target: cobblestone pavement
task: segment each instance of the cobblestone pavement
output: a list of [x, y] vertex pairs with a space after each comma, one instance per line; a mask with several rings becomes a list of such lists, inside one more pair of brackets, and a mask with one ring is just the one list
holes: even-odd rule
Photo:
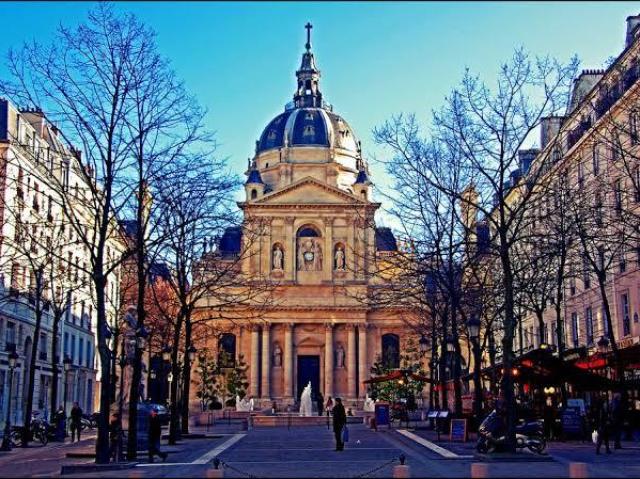
[[[225, 477], [341, 477], [391, 477], [393, 466], [399, 463], [399, 456], [403, 453], [414, 477], [469, 477], [471, 464], [477, 460], [473, 458], [474, 439], [466, 443], [450, 443], [444, 434], [439, 443], [434, 432], [418, 429], [410, 432], [462, 457], [449, 459], [395, 430], [382, 429], [378, 432], [372, 431], [362, 425], [350, 425], [350, 439], [343, 452], [336, 452], [332, 431], [323, 426], [280, 428], [259, 428], [246, 432], [241, 431], [239, 425], [224, 425], [220, 424], [208, 430], [205, 438], [185, 439], [175, 446], [163, 445], [163, 450], [170, 452], [166, 463], [147, 464], [146, 456], [141, 454], [136, 468], [118, 471], [84, 472], [63, 477], [203, 477], [212, 466], [213, 458], [220, 458]], [[640, 448], [637, 443], [623, 443], [624, 449], [616, 451], [611, 455], [596, 456], [592, 444], [573, 442], [558, 443], [550, 443], [549, 451], [553, 460], [548, 462], [493, 462], [488, 465], [490, 477], [568, 477], [569, 462], [587, 462], [590, 477], [640, 477]], [[77, 444], [55, 444], [44, 447], [36, 446], [0, 454], [0, 477], [23, 477], [28, 476], [55, 477], [60, 475], [60, 467], [65, 464], [92, 464], [93, 458], [67, 458], [67, 452], [91, 452], [94, 438], [88, 438]]]

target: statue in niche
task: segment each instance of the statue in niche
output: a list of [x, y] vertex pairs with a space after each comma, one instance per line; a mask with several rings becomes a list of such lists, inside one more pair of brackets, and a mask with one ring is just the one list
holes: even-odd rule
[[316, 240], [309, 238], [304, 238], [299, 241], [298, 250], [298, 271], [318, 271], [322, 270], [322, 251], [320, 245]]
[[336, 367], [339, 368], [344, 368], [345, 355], [345, 351], [342, 345], [340, 344], [339, 344], [336, 349]]
[[283, 252], [281, 247], [278, 243], [274, 246], [273, 253], [273, 260], [272, 264], [273, 270], [274, 270], [278, 271], [283, 269]]
[[279, 345], [276, 344], [274, 349], [273, 358], [274, 367], [281, 367], [282, 365], [282, 351]]
[[334, 257], [335, 263], [335, 270], [340, 271], [344, 271], [345, 269], [345, 255], [343, 247], [341, 245], [337, 245]]

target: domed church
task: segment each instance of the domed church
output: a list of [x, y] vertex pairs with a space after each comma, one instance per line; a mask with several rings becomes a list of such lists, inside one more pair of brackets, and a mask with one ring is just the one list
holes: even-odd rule
[[229, 228], [208, 257], [213, 262], [239, 260], [239, 268], [247, 281], [269, 285], [271, 290], [247, 301], [228, 310], [218, 304], [219, 296], [203, 299], [196, 314], [212, 318], [218, 333], [210, 338], [207, 347], [217, 355], [224, 350], [237, 361], [241, 355], [248, 366], [249, 394], [261, 407], [270, 407], [274, 401], [282, 408], [296, 403], [304, 387], [310, 382], [314, 396], [318, 391], [325, 397], [342, 397], [347, 406], [361, 408], [367, 391], [364, 381], [370, 377], [370, 366], [383, 353], [396, 364], [409, 333], [405, 321], [411, 312], [398, 307], [380, 306], [366, 301], [371, 288], [384, 288], [387, 283], [376, 273], [385, 259], [399, 251], [390, 228], [376, 227], [374, 216], [381, 203], [372, 202], [368, 167], [355, 132], [324, 98], [321, 87], [321, 77], [311, 45], [311, 25], [307, 24], [307, 40], [300, 67], [296, 72], [297, 84], [292, 102], [268, 123], [256, 143], [254, 156], [249, 161], [245, 186], [246, 199], [238, 204], [244, 215], [243, 228]]

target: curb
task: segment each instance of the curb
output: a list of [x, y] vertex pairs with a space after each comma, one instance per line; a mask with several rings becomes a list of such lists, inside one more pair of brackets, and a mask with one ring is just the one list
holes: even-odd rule
[[474, 459], [482, 462], [510, 462], [514, 463], [525, 462], [554, 462], [555, 460], [551, 455], [537, 455], [525, 453], [508, 454], [504, 453], [484, 454], [476, 453], [473, 456]]
[[62, 475], [83, 473], [87, 473], [107, 471], [124, 470], [134, 468], [139, 462], [132, 462], [128, 463], [99, 464], [91, 463], [62, 465], [60, 473]]

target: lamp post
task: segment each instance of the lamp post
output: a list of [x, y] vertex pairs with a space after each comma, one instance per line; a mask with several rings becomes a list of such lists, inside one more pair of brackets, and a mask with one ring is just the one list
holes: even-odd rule
[[0, 451], [11, 451], [11, 446], [10, 436], [11, 430], [10, 418], [11, 410], [11, 403], [13, 380], [13, 375], [16, 365], [18, 356], [15, 350], [10, 352], [8, 357], [9, 377], [9, 390], [8, 399], [7, 414], [5, 422], [5, 426], [2, 444], [0, 447]]
[[481, 322], [476, 316], [472, 316], [467, 322], [468, 335], [472, 343], [472, 347], [474, 358], [474, 370], [473, 374], [474, 380], [474, 412], [477, 421], [480, 421], [482, 413], [482, 390], [480, 374], [481, 361], [480, 346], [480, 340], [479, 342]]
[[[64, 398], [61, 404], [63, 404], [65, 423], [67, 419], [67, 400], [68, 398], [67, 389], [69, 382], [68, 374], [71, 369], [71, 364], [73, 361], [68, 354], [65, 354], [62, 363], [64, 371]], [[66, 426], [65, 429], [66, 432]]]

